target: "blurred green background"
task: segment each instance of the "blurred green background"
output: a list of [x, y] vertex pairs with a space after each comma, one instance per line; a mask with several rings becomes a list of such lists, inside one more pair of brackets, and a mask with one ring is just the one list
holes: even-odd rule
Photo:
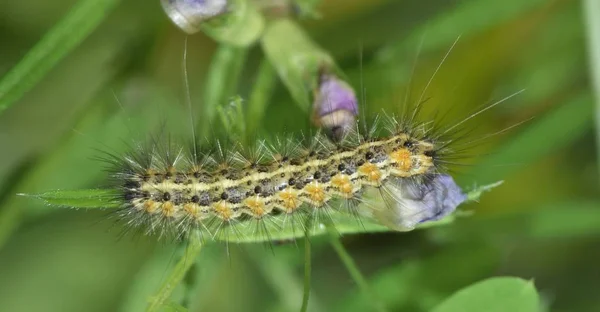
[[[358, 92], [363, 79], [367, 102], [364, 114], [371, 116], [381, 111], [397, 111], [408, 89], [416, 100], [455, 38], [462, 36], [428, 89], [428, 110], [449, 112], [448, 119], [456, 121], [484, 105], [526, 88], [524, 92], [471, 121], [479, 135], [495, 132], [534, 116], [531, 121], [471, 149], [470, 166], [455, 167], [457, 181], [465, 188], [505, 180], [505, 184], [484, 195], [480, 202], [463, 207], [475, 214], [446, 226], [410, 232], [345, 236], [343, 242], [379, 297], [393, 311], [426, 311], [460, 288], [490, 276], [511, 275], [534, 280], [547, 311], [600, 311], [600, 215], [592, 88], [589, 79], [585, 17], [581, 2], [565, 0], [452, 1], [330, 0], [319, 6], [320, 18], [300, 21], [314, 41], [330, 52]], [[128, 142], [158, 128], [167, 114], [187, 126], [182, 67], [185, 35], [169, 22], [158, 1], [123, 0], [103, 19], [98, 28], [0, 116], [0, 311], [136, 311], [145, 305], [145, 294], [151, 293], [168, 271], [177, 247], [166, 242], [156, 243], [152, 238], [119, 236], [120, 230], [105, 212], [57, 209], [14, 194], [99, 187], [105, 184], [104, 166], [93, 158], [99, 149], [123, 152]], [[260, 244], [232, 245], [213, 244], [202, 250], [192, 311], [298, 311], [302, 295], [302, 242], [275, 246], [272, 250]], [[4, 76], [77, 1], [73, 0], [0, 1], [0, 77]], [[311, 311], [366, 311], [370, 308], [325, 238], [314, 238]], [[294, 104], [286, 88], [277, 81], [258, 131], [258, 137], [296, 132], [309, 128], [309, 116]], [[191, 98], [196, 111], [201, 111], [209, 69], [218, 43], [201, 33], [188, 37], [188, 66]], [[250, 47], [236, 85], [228, 96], [240, 95], [244, 100], [250, 96], [263, 55], [260, 46]], [[411, 72], [420, 40], [424, 41], [412, 76]]]

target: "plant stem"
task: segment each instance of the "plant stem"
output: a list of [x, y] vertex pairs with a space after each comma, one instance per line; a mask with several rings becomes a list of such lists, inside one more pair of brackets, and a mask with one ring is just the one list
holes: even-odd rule
[[[295, 310], [298, 302], [303, 296], [303, 287], [302, 283], [296, 276], [289, 262], [283, 261], [272, 254], [266, 255], [256, 252], [250, 252], [249, 254], [262, 274], [265, 280], [280, 299], [279, 308], [265, 311], [274, 311], [283, 310], [288, 311]], [[323, 311], [316, 302], [314, 292], [311, 297], [311, 311]]]
[[250, 140], [256, 133], [259, 126], [262, 122], [267, 105], [275, 87], [277, 75], [273, 67], [267, 59], [263, 59], [260, 63], [252, 91], [250, 95], [247, 110], [247, 116], [246, 120], [247, 128], [247, 140]]
[[309, 299], [310, 295], [311, 281], [311, 248], [309, 230], [310, 226], [307, 226], [305, 233], [305, 248], [304, 271], [304, 290], [302, 306], [300, 312], [306, 312], [308, 308]]
[[208, 133], [219, 105], [225, 104], [227, 97], [232, 95], [238, 84], [239, 80], [247, 54], [248, 49], [233, 46], [225, 44], [221, 44], [217, 49], [211, 63], [207, 77], [207, 81], [202, 112], [204, 117], [197, 120], [202, 121], [199, 126], [200, 134], [204, 135]]
[[53, 27], [44, 36], [4, 77], [0, 82], [0, 113], [18, 100], [41, 79], [64, 57], [91, 33], [104, 19], [120, 1], [116, 0], [84, 0], [79, 2]]
[[154, 295], [146, 311], [149, 312], [159, 311], [166, 303], [176, 286], [180, 284], [188, 271], [195, 262], [201, 250], [202, 246], [201, 240], [194, 235], [192, 235], [184, 253], [183, 257], [179, 260], [171, 274], [167, 278], [155, 296]]
[[332, 224], [328, 224], [327, 227], [330, 240], [331, 244], [348, 271], [355, 282], [359, 287], [363, 293], [367, 296], [376, 311], [387, 311], [384, 304], [377, 298], [370, 288], [365, 278], [360, 271], [352, 258], [344, 247], [339, 238], [339, 236]]
[[600, 2], [596, 0], [583, 0], [583, 6], [585, 18], [586, 18], [587, 40], [590, 69], [590, 76], [592, 87], [592, 91], [595, 95], [595, 112], [596, 134], [596, 144], [598, 161], [597, 164], [600, 164]]

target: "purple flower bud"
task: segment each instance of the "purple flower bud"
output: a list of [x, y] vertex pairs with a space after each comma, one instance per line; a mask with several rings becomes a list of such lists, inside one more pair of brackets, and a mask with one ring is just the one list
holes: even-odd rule
[[322, 74], [320, 80], [317, 92], [315, 94], [315, 101], [313, 105], [314, 115], [314, 120], [317, 125], [331, 131], [335, 138], [340, 139], [355, 125], [355, 118], [358, 114], [358, 102], [353, 89], [348, 84], [337, 77], [329, 74]]
[[192, 34], [200, 31], [200, 25], [207, 20], [217, 16], [226, 12], [228, 3], [227, 0], [160, 0], [163, 8], [171, 20], [180, 28], [188, 34]]
[[460, 188], [449, 175], [436, 175], [432, 180], [425, 183], [416, 183], [410, 180], [398, 180], [393, 182], [387, 186], [394, 202], [392, 209], [386, 208], [380, 211], [374, 211], [373, 214], [381, 223], [395, 230], [411, 230], [421, 223], [438, 220], [450, 214], [455, 210], [457, 206], [464, 202], [467, 198]]

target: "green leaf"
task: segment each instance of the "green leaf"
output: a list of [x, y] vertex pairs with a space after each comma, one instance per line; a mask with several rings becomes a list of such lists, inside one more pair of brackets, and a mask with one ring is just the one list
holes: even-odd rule
[[134, 277], [133, 281], [125, 295], [122, 305], [119, 307], [118, 312], [139, 311], [143, 311], [148, 306], [150, 297], [156, 293], [164, 279], [165, 268], [173, 266], [173, 262], [174, 252], [178, 254], [183, 252], [183, 248], [178, 246], [177, 251], [172, 248], [159, 248], [149, 255], [145, 261], [139, 265], [139, 269]]
[[311, 102], [310, 95], [317, 86], [319, 70], [324, 66], [335, 71], [335, 65], [333, 60], [330, 55], [315, 44], [308, 36], [297, 24], [290, 20], [283, 19], [269, 25], [262, 39], [262, 46], [268, 59], [275, 68], [286, 87], [295, 101], [304, 111], [308, 112], [311, 106]]
[[321, 16], [317, 10], [318, 6], [320, 5], [322, 1], [320, 0], [294, 0], [299, 15], [300, 17], [309, 18], [317, 18], [321, 17]]
[[116, 208], [120, 207], [120, 203], [116, 199], [116, 193], [114, 190], [100, 189], [88, 189], [86, 190], [56, 190], [34, 195], [22, 194], [17, 194], [23, 196], [31, 196], [43, 200], [46, 204], [56, 206], [74, 208], [84, 208], [88, 209], [103, 208]]
[[217, 49], [212, 59], [207, 77], [208, 77], [205, 89], [204, 100], [201, 118], [198, 119], [198, 128], [201, 134], [209, 133], [210, 127], [219, 107], [226, 104], [228, 98], [234, 94], [237, 87], [242, 69], [248, 53], [248, 49], [222, 44]]
[[91, 33], [120, 1], [118, 0], [82, 0], [77, 3], [64, 18], [49, 31], [0, 82], [0, 113], [19, 99], [40, 80], [64, 57]]
[[263, 121], [266, 109], [273, 94], [277, 83], [277, 75], [272, 65], [267, 59], [262, 59], [255, 77], [255, 81], [251, 92], [249, 98], [246, 111], [246, 120], [247, 128], [246, 139], [248, 140], [255, 138], [258, 130]]
[[[402, 261], [379, 270], [370, 276], [369, 283], [370, 287], [391, 311], [414, 311], [408, 307], [418, 306], [420, 311], [429, 311], [456, 290], [486, 277], [497, 268], [501, 260], [501, 254], [488, 242], [482, 242], [473, 236], [464, 244], [452, 244], [431, 254], [416, 254], [408, 255]], [[362, 299], [357, 289], [339, 299], [334, 311], [356, 312], [370, 310], [370, 303]]]
[[224, 103], [217, 107], [217, 112], [227, 134], [231, 137], [237, 140], [241, 139], [246, 131], [246, 124], [245, 115], [243, 111], [243, 100], [240, 96], [236, 96], [229, 101], [229, 103]]
[[[588, 0], [583, 1], [586, 20], [588, 44], [588, 50], [590, 66], [592, 89], [595, 96], [596, 136], [600, 135], [600, 122], [597, 117], [600, 116], [600, 37], [600, 24], [599, 15], [600, 5], [599, 1]], [[596, 147], [598, 160], [600, 160], [600, 142], [597, 138]]]
[[[216, 234], [215, 239], [229, 242], [244, 243], [267, 242], [275, 240], [286, 240], [302, 238], [304, 234], [299, 217], [296, 221], [295, 227], [290, 225], [291, 219], [284, 215], [272, 217], [270, 222], [266, 222], [258, 223], [252, 220], [237, 224], [234, 228], [223, 228], [223, 230]], [[334, 210], [331, 210], [329, 215], [337, 233], [341, 235], [346, 234], [389, 232], [394, 231], [386, 227], [367, 217], [358, 217]], [[501, 181], [490, 185], [486, 185], [475, 188], [467, 193], [468, 201], [476, 201], [485, 192], [501, 184]], [[454, 221], [458, 213], [456, 213], [437, 221], [427, 222], [421, 224], [417, 228], [422, 229], [449, 224]], [[328, 230], [326, 225], [322, 223], [314, 223], [309, 234], [312, 236], [317, 236], [327, 234]]]
[[[294, 219], [286, 215], [280, 215], [271, 217], [269, 222], [262, 222], [258, 223], [254, 220], [249, 220], [237, 223], [232, 227], [224, 227], [213, 237], [217, 240], [240, 243], [265, 242], [276, 240], [285, 240], [299, 238], [304, 235], [301, 222], [302, 218]], [[24, 196], [31, 196], [42, 200], [49, 205], [64, 207], [92, 209], [101, 208], [118, 208], [123, 204], [118, 201], [118, 194], [115, 190], [101, 189], [90, 189], [88, 190], [58, 190], [34, 195], [18, 194]], [[390, 229], [366, 217], [358, 217], [337, 211], [332, 209], [329, 214], [337, 232], [341, 234], [347, 234], [391, 231]], [[468, 192], [467, 196], [470, 201], [477, 200], [482, 193], [500, 184], [495, 184], [478, 187]], [[451, 215], [441, 220], [423, 223], [419, 228], [426, 228], [450, 223], [455, 219], [455, 215]], [[310, 232], [311, 236], [322, 235], [328, 232], [324, 223], [314, 223]], [[292, 226], [291, 221], [297, 222]]]
[[360, 289], [367, 302], [371, 304], [374, 311], [378, 311], [383, 312], [387, 311], [387, 308], [383, 302], [379, 299], [378, 294], [373, 291], [362, 272], [361, 272], [353, 258], [350, 255], [341, 242], [339, 236], [333, 227], [329, 227], [329, 236], [331, 245], [346, 268], [348, 272], [356, 284]]
[[176, 303], [172, 302], [168, 302], [162, 305], [162, 311], [167, 312], [185, 312], [189, 311], [189, 310], [182, 306]]
[[600, 203], [596, 202], [566, 202], [568, 203], [553, 204], [538, 210], [530, 212], [524, 217], [529, 219], [528, 229], [527, 233], [533, 237], [538, 238], [552, 239], [559, 238], [573, 238], [598, 235], [600, 234], [600, 208]]
[[425, 35], [425, 39], [423, 42], [422, 51], [426, 52], [452, 43], [458, 35], [467, 36], [482, 32], [488, 29], [536, 7], [546, 2], [542, 0], [514, 1], [491, 2], [486, 0], [479, 0], [477, 1], [462, 1], [451, 11], [446, 11], [437, 18], [431, 20], [418, 29], [411, 31], [410, 35], [407, 39], [400, 42], [394, 43], [380, 50], [377, 56], [378, 61], [385, 64], [392, 59], [397, 59], [403, 55], [408, 51], [413, 51]]
[[480, 198], [482, 194], [489, 191], [494, 188], [499, 186], [505, 182], [503, 181], [498, 181], [498, 182], [476, 188], [475, 188], [467, 193], [467, 201], [469, 202], [476, 201]]
[[263, 17], [256, 7], [247, 0], [233, 0], [231, 6], [231, 13], [202, 24], [201, 28], [207, 34], [217, 41], [223, 43], [241, 47], [248, 46], [255, 42], [263, 32], [265, 23]]
[[[214, 239], [230, 242], [241, 243], [248, 243], [267, 242], [275, 240], [283, 240], [298, 239], [303, 237], [304, 233], [301, 222], [301, 218], [296, 219], [293, 227], [289, 216], [286, 221], [286, 216], [275, 216], [270, 220], [273, 222], [264, 222], [258, 223], [253, 220], [237, 224], [233, 227], [227, 227], [218, 232]], [[335, 211], [331, 211], [329, 214], [337, 232], [340, 234], [347, 234], [391, 231], [390, 229], [365, 218], [358, 218], [354, 216]], [[319, 223], [312, 226], [310, 232], [311, 236], [325, 235], [328, 230], [324, 224]]]
[[432, 312], [479, 312], [483, 311], [490, 312], [502, 312], [506, 311], [517, 312], [536, 312], [540, 309], [538, 295], [534, 286], [533, 282], [513, 277], [499, 277], [488, 279], [465, 288], [459, 291], [447, 299], [435, 308]]
[[[516, 136], [506, 143], [495, 153], [485, 159], [470, 171], [471, 176], [478, 180], [491, 179], [495, 180], [522, 168], [521, 166], [498, 166], [498, 164], [517, 162], [521, 164], [532, 164], [537, 160], [571, 143], [575, 138], [579, 137], [589, 130], [593, 124], [593, 99], [589, 93], [581, 92], [545, 114], [533, 120], [529, 126]], [[540, 140], [540, 138], [554, 138], [551, 140]]]
[[[182, 281], [189, 270], [195, 262], [193, 259], [197, 259], [202, 248], [201, 242], [193, 238], [186, 247], [185, 252], [176, 264], [172, 271], [166, 278], [155, 295], [151, 299], [149, 304], [146, 310], [147, 312], [162, 311], [163, 306], [168, 302], [174, 290]], [[171, 304], [169, 304], [171, 308], [176, 307]]]

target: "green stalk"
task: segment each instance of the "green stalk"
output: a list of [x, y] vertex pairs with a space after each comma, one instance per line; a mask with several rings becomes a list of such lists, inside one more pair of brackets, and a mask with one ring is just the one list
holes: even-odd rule
[[167, 278], [160, 288], [156, 295], [152, 297], [151, 301], [146, 310], [148, 312], [160, 311], [164, 305], [166, 305], [173, 291], [182, 281], [189, 269], [190, 269], [197, 259], [202, 247], [202, 243], [198, 238], [194, 239], [195, 235], [192, 235], [184, 254], [175, 266], [174, 270]]
[[590, 67], [590, 76], [592, 87], [591, 89], [595, 96], [595, 115], [596, 137], [596, 143], [598, 162], [600, 165], [600, 2], [596, 0], [583, 0], [583, 7], [586, 20], [586, 24], [588, 43], [588, 50]]
[[327, 226], [330, 242], [335, 251], [355, 282], [370, 301], [373, 306], [374, 310], [382, 312], [387, 311], [384, 304], [379, 300], [377, 298], [369, 286], [367, 281], [360, 271], [353, 259], [344, 247], [339, 238], [339, 236], [332, 224], [328, 224]]
[[305, 248], [304, 271], [304, 290], [302, 306], [300, 312], [306, 312], [308, 308], [309, 299], [310, 295], [311, 281], [311, 248], [309, 230], [310, 226], [307, 226], [305, 233]]
[[97, 27], [120, 1], [116, 0], [84, 0], [79, 2], [49, 31], [43, 37], [20, 61], [17, 65], [8, 72], [0, 82], [0, 113], [17, 101], [46, 75], [57, 63], [68, 54], [96, 29]]
[[206, 135], [211, 128], [218, 106], [226, 104], [228, 97], [232, 96], [238, 85], [240, 75], [247, 55], [248, 49], [233, 46], [225, 44], [221, 44], [217, 49], [211, 63], [207, 77], [207, 83], [204, 98], [202, 113], [202, 118], [198, 118], [203, 122], [199, 126], [200, 134]]
[[247, 133], [246, 137], [249, 141], [255, 135], [259, 126], [262, 122], [266, 108], [274, 90], [277, 80], [277, 75], [274, 68], [267, 59], [263, 59], [260, 63], [252, 91], [250, 95], [247, 110], [247, 116], [246, 120], [247, 128]]

